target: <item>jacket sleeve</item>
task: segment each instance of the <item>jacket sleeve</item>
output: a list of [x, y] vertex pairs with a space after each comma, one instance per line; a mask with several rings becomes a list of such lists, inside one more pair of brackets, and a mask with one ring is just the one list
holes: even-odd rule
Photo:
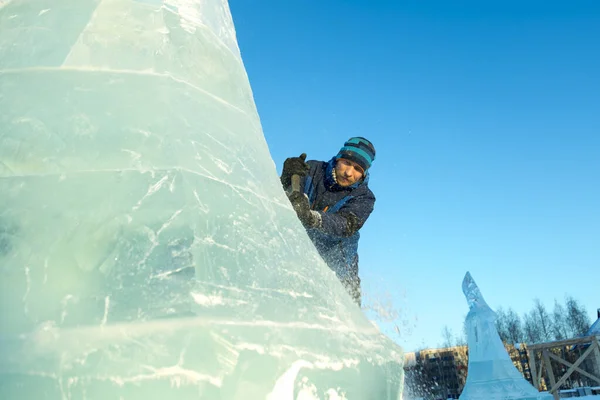
[[330, 213], [319, 211], [321, 222], [320, 230], [330, 235], [342, 237], [348, 237], [354, 235], [364, 224], [374, 209], [375, 197], [371, 191], [352, 198], [348, 202], [335, 213]]

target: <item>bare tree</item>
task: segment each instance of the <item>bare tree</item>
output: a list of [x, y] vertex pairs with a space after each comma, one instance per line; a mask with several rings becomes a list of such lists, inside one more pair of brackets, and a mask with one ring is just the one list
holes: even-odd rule
[[506, 326], [507, 340], [509, 344], [522, 343], [524, 340], [524, 336], [520, 318], [518, 314], [511, 308], [509, 308], [505, 315], [506, 321]]
[[463, 328], [461, 329], [461, 333], [460, 335], [456, 335], [456, 345], [459, 346], [465, 346], [468, 344], [469, 340], [469, 327], [467, 324], [467, 318], [465, 315], [463, 318]]
[[466, 320], [466, 316], [464, 319], [463, 317], [463, 322], [462, 326], [461, 333], [456, 335], [456, 340], [455, 342], [456, 346], [467, 346], [468, 342], [468, 332]]
[[496, 311], [496, 318], [495, 325], [499, 335], [502, 342], [506, 342], [509, 340], [509, 336], [507, 322], [507, 316], [502, 307], [498, 307]]
[[526, 342], [530, 344], [539, 343], [542, 341], [541, 331], [539, 327], [538, 319], [535, 311], [533, 310], [525, 314], [523, 319], [524, 321], [523, 327], [524, 335]]
[[566, 319], [570, 332], [571, 337], [582, 336], [586, 334], [590, 327], [590, 320], [584, 308], [576, 299], [571, 296], [567, 296], [565, 302], [567, 311], [566, 315]]
[[565, 308], [555, 299], [553, 312], [552, 319], [552, 326], [553, 336], [555, 340], [562, 340], [567, 338], [568, 334], [568, 324], [567, 324]]
[[537, 297], [534, 301], [534, 306], [533, 311], [537, 320], [537, 326], [540, 331], [541, 341], [548, 341], [552, 340], [551, 322], [551, 318], [543, 304]]
[[565, 305], [560, 304], [555, 298], [552, 314], [549, 313], [543, 303], [536, 297], [532, 309], [521, 317], [511, 308], [505, 311], [501, 306], [496, 311], [497, 317], [495, 323], [499, 335], [502, 341], [511, 344], [525, 342], [532, 344], [555, 340], [560, 340], [585, 335], [590, 327], [590, 319], [584, 307], [571, 295], [565, 297]]
[[446, 325], [445, 324], [442, 330], [442, 339], [443, 337], [442, 347], [452, 347], [454, 342], [453, 335], [451, 329]]

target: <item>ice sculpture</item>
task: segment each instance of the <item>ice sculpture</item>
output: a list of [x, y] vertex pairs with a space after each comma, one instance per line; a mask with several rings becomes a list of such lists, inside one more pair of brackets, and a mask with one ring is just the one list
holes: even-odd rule
[[377, 331], [356, 306], [316, 252], [286, 200], [265, 142], [226, 0], [19, 0], [0, 3], [0, 322], [0, 399], [200, 399], [289, 400], [299, 398], [398, 399], [402, 390], [402, 350]]
[[495, 326], [496, 314], [486, 303], [478, 287], [469, 272], [467, 272], [462, 283], [462, 289], [470, 309], [466, 318], [468, 346], [468, 373], [465, 386], [459, 398], [461, 400], [552, 400], [553, 396], [547, 393], [541, 393], [527, 381], [515, 367], [500, 338]]
[[600, 337], [600, 308], [598, 308], [597, 311], [597, 319], [590, 327], [587, 333], [586, 332], [586, 336], [599, 335]]

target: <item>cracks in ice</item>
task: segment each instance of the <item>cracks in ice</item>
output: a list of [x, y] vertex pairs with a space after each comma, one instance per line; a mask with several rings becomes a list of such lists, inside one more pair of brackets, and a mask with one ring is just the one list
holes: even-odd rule
[[156, 237], [160, 236], [161, 233], [174, 222], [175, 219], [180, 215], [183, 210], [181, 209], [177, 210], [176, 210], [166, 222], [160, 227], [156, 233]]
[[[203, 174], [187, 168], [177, 167], [172, 167], [170, 168], [154, 168], [151, 170], [147, 170], [154, 174], [161, 172], [183, 172], [202, 177], [227, 186], [240, 196], [243, 193], [248, 194], [256, 198], [264, 201], [273, 206], [284, 207], [282, 208], [291, 209], [289, 202], [287, 203], [280, 201], [276, 198], [270, 198], [263, 195], [262, 193], [256, 192], [244, 186], [239, 186], [217, 178], [211, 174]], [[89, 170], [85, 169], [78, 170], [75, 174], [84, 174], [92, 172], [116, 172], [120, 173], [127, 172], [142, 172], [138, 169], [134, 168], [119, 168], [117, 169], [107, 168], [101, 169], [93, 169]], [[37, 178], [61, 175], [63, 173], [55, 172], [47, 172], [49, 173], [31, 174], [25, 174], [13, 175], [13, 178], [33, 176]], [[255, 205], [252, 203], [247, 201], [246, 197], [242, 197], [242, 199], [251, 205]], [[139, 202], [136, 206], [136, 211], [141, 205]]]
[[28, 304], [27, 304], [29, 293], [30, 295], [31, 286], [30, 267], [26, 265], [24, 268], [25, 277], [26, 281], [26, 289], [22, 299], [24, 304], [24, 312], [26, 315], [29, 313]]
[[114, 382], [120, 385], [130, 382], [137, 382], [167, 378], [169, 379], [173, 387], [181, 387], [182, 385], [195, 384], [203, 382], [208, 382], [216, 386], [221, 386], [221, 378], [197, 372], [193, 370], [184, 368], [185, 358], [186, 353], [191, 341], [192, 335], [188, 333], [184, 340], [184, 344], [180, 352], [178, 361], [175, 365], [168, 367], [156, 367], [147, 365], [142, 367], [152, 373], [148, 374], [141, 374], [127, 378], [115, 377], [109, 378]]
[[[156, 232], [148, 227], [144, 227], [147, 234], [148, 240], [150, 242], [150, 246], [147, 250], [142, 258], [138, 263], [138, 267], [142, 266], [160, 243], [158, 239], [162, 232], [173, 224], [173, 223], [180, 215], [183, 211], [183, 209], [178, 209], [173, 212], [167, 221], [162, 224]], [[132, 209], [132, 211], [136, 211], [140, 209], [145, 200], [153, 195], [166, 185], [165, 184], [169, 181], [169, 189], [172, 193], [175, 189], [175, 175], [170, 177], [168, 172], [156, 182], [149, 187], [146, 194], [144, 195]], [[169, 271], [172, 273], [175, 271]], [[161, 277], [158, 274], [157, 277]]]
[[294, 400], [294, 387], [296, 378], [301, 369], [305, 368], [310, 369], [314, 367], [312, 363], [304, 360], [298, 360], [292, 364], [292, 365], [276, 382], [272, 391], [267, 396], [266, 400]]
[[[307, 369], [334, 370], [334, 371], [342, 369], [345, 363], [336, 363], [332, 364], [326, 360], [319, 363], [314, 363], [301, 359], [294, 362], [283, 375], [278, 378], [272, 390], [267, 396], [266, 400], [318, 400], [320, 399], [317, 387], [309, 381], [308, 377], [303, 377], [298, 384], [296, 382], [299, 374], [302, 369]], [[345, 394], [340, 392], [339, 388], [335, 389], [331, 388], [324, 393], [329, 400], [342, 400], [346, 399]], [[294, 390], [297, 386], [299, 389], [298, 396], [294, 399]]]
[[[184, 368], [186, 353], [190, 345], [193, 334], [187, 334], [183, 341], [183, 345], [179, 355], [178, 362], [174, 365], [164, 367], [160, 366], [145, 365], [141, 365], [141, 368], [149, 372], [126, 377], [120, 376], [91, 376], [85, 380], [109, 381], [121, 386], [130, 383], [135, 384], [146, 381], [153, 381], [167, 379], [170, 381], [172, 387], [178, 388], [185, 385], [196, 385], [202, 382], [208, 382], [213, 385], [217, 386], [221, 386], [221, 378], [201, 373], [192, 369]], [[142, 347], [147, 347], [144, 343], [128, 338], [131, 343], [136, 343]], [[156, 353], [156, 350], [148, 349], [148, 351]]]
[[95, 9], [90, 15], [90, 17], [85, 26], [81, 31], [78, 37], [73, 43], [74, 43], [69, 50], [62, 62], [60, 66], [64, 66], [71, 57], [73, 51], [76, 47], [76, 44], [81, 42], [83, 37], [88, 33], [89, 28], [98, 14], [98, 9], [102, 2], [99, 2]]
[[9, 175], [14, 175], [14, 172], [16, 172], [5, 163], [6, 162], [0, 161], [0, 165], [4, 171], [5, 172], [11, 174]]
[[57, 380], [61, 393], [63, 399], [71, 399], [71, 388], [78, 383], [86, 383], [92, 381], [106, 381], [111, 382], [121, 387], [127, 384], [137, 384], [149, 381], [157, 381], [167, 379], [170, 381], [171, 387], [178, 388], [185, 386], [197, 385], [204, 382], [207, 382], [215, 386], [222, 386], [222, 378], [201, 373], [192, 369], [183, 368], [179, 363], [175, 365], [166, 367], [143, 366], [148, 372], [127, 377], [119, 376], [101, 376], [71, 377], [67, 379], [66, 384], [63, 376], [51, 376]]
[[146, 366], [145, 369], [149, 370], [150, 374], [141, 374], [129, 377], [109, 377], [104, 379], [111, 381], [120, 386], [123, 386], [128, 383], [138, 383], [146, 381], [159, 380], [166, 378], [169, 379], [173, 387], [180, 387], [183, 385], [192, 385], [204, 382], [208, 382], [216, 386], [221, 386], [221, 378], [200, 373], [190, 369], [186, 369], [179, 365], [175, 365], [170, 367], [158, 367]]
[[[273, 227], [279, 238], [285, 246], [290, 247], [290, 245], [287, 239], [286, 240], [286, 235], [284, 235], [278, 227], [278, 225], [276, 221], [275, 220], [275, 214], [274, 212], [270, 212], [268, 213], [269, 217], [269, 221], [272, 228]], [[265, 202], [263, 199], [259, 199], [259, 200], [266, 210], [269, 210], [269, 208], [265, 206]], [[291, 207], [292, 206], [288, 204], [288, 206], [290, 206]]]
[[193, 247], [195, 247], [199, 244], [203, 244], [211, 246], [214, 246], [232, 252], [236, 252], [237, 250], [227, 245], [216, 242], [213, 237], [209, 236], [207, 236], [203, 238], [197, 237], [199, 236], [194, 236], [194, 243]]
[[[228, 175], [230, 175], [233, 171], [232, 167], [222, 160], [214, 156], [215, 151], [202, 143], [195, 140], [191, 140], [191, 143], [196, 153], [195, 159], [198, 161], [197, 166], [202, 169], [208, 173], [210, 173], [210, 171], [202, 165], [202, 158], [199, 153], [199, 150], [195, 147], [199, 146], [203, 148], [203, 151], [212, 162], [216, 166], [222, 171]], [[221, 143], [217, 142], [219, 144], [230, 154], [231, 150]], [[214, 139], [210, 134], [204, 132], [204, 135], [208, 136], [209, 138]]]
[[165, 174], [159, 181], [150, 186], [147, 192], [138, 202], [133, 208], [133, 211], [137, 211], [141, 206], [145, 199], [151, 196], [159, 190], [162, 186], [169, 178], [168, 174]]
[[169, 277], [173, 275], [176, 275], [188, 269], [193, 269], [196, 267], [192, 266], [185, 266], [179, 268], [159, 273], [160, 274], [155, 274], [150, 276], [151, 279], [164, 279]]
[[306, 292], [301, 292], [303, 293], [293, 291], [291, 290], [283, 290], [270, 288], [254, 287], [253, 290], [281, 294], [288, 295], [293, 298], [313, 298], [313, 295], [310, 294]]
[[141, 160], [141, 154], [132, 150], [126, 149], [121, 149], [121, 151], [126, 153], [130, 155], [131, 157], [131, 163], [141, 170], [142, 169]]
[[105, 298], [105, 302], [104, 313], [100, 326], [105, 326], [107, 322], [110, 305], [110, 296], [106, 296]]
[[[57, 346], [63, 346], [76, 341], [81, 337], [86, 337], [88, 344], [94, 342], [98, 345], [125, 339], [132, 342], [136, 337], [152, 335], [190, 328], [197, 329], [201, 327], [227, 327], [231, 326], [242, 327], [251, 327], [255, 328], [262, 327], [281, 329], [327, 331], [328, 333], [357, 334], [372, 337], [373, 328], [369, 326], [362, 327], [334, 324], [326, 325], [322, 323], [294, 322], [283, 322], [271, 320], [249, 320], [217, 318], [205, 318], [199, 317], [182, 318], [176, 320], [155, 320], [127, 323], [112, 323], [102, 327], [101, 334], [97, 326], [81, 326], [62, 331], [60, 335], [55, 338]], [[361, 346], [372, 348], [369, 344], [376, 345], [369, 340], [360, 340]]]
[[[226, 24], [225, 35], [230, 43], [227, 43], [221, 35], [214, 31], [212, 27], [203, 22], [201, 9], [197, 11], [193, 8], [198, 8], [198, 6], [194, 7], [185, 7], [189, 2], [185, 0], [163, 0], [164, 4], [162, 8], [166, 11], [180, 16], [182, 21], [181, 25], [183, 29], [191, 33], [195, 31], [196, 27], [202, 27], [224, 48], [241, 64], [242, 62], [241, 57], [235, 36], [235, 29], [232, 22], [231, 14], [226, 12], [224, 7], [221, 23]], [[177, 7], [183, 3], [184, 8]]]
[[64, 323], [68, 313], [67, 312], [67, 308], [69, 304], [69, 302], [74, 301], [76, 300], [73, 295], [68, 294], [63, 298], [61, 302], [62, 308], [60, 323]]
[[194, 189], [193, 192], [194, 196], [197, 201], [199, 210], [207, 214], [210, 212], [210, 208], [204, 203], [201, 200], [196, 189]]
[[201, 293], [191, 292], [191, 296], [196, 304], [207, 307], [215, 306], [230, 305], [234, 305], [238, 306], [240, 305], [249, 304], [249, 302], [244, 300], [236, 300], [226, 297], [215, 295], [206, 295]]
[[[300, 298], [309, 299], [314, 298], [312, 294], [305, 292], [298, 292], [291, 290], [285, 290], [252, 286], [246, 287], [244, 291], [238, 287], [227, 286], [214, 284], [203, 282], [203, 285], [216, 289], [219, 293], [208, 296], [208, 295], [192, 292], [192, 295], [196, 303], [200, 305], [209, 306], [228, 304], [242, 305], [243, 304], [251, 304], [251, 301], [243, 300], [239, 298], [236, 300], [231, 299], [231, 294], [219, 295], [224, 291], [231, 293], [236, 293], [236, 295], [245, 294], [251, 299], [255, 295], [251, 292], [259, 293], [262, 298], [266, 297], [273, 298], [277, 295], [281, 295], [288, 296], [295, 299]], [[339, 323], [339, 320], [329, 319], [332, 321]]]
[[[178, 78], [168, 73], [161, 73], [150, 70], [134, 70], [126, 69], [110, 68], [99, 66], [71, 66], [63, 64], [59, 69], [63, 71], [107, 72], [116, 74], [139, 75], [154, 76], [171, 80], [175, 82], [189, 87], [205, 95], [250, 119], [248, 112], [230, 103], [224, 99], [206, 90], [183, 79]], [[58, 68], [53, 67], [29, 67], [25, 68], [8, 68], [0, 71], [1, 74], [17, 73], [21, 73], [29, 71], [53, 71]]]
[[43, 271], [44, 269], [43, 282], [41, 282], [45, 285], [47, 283], [48, 279], [48, 269], [49, 264], [48, 262], [48, 258], [45, 258], [44, 261], [44, 266]]

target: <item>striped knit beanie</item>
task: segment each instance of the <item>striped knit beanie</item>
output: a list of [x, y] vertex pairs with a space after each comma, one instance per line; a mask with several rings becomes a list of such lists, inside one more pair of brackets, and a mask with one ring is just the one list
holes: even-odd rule
[[353, 137], [344, 143], [344, 145], [337, 154], [336, 159], [342, 158], [350, 160], [355, 162], [359, 165], [366, 171], [368, 170], [375, 158], [375, 149], [372, 143], [363, 137]]

